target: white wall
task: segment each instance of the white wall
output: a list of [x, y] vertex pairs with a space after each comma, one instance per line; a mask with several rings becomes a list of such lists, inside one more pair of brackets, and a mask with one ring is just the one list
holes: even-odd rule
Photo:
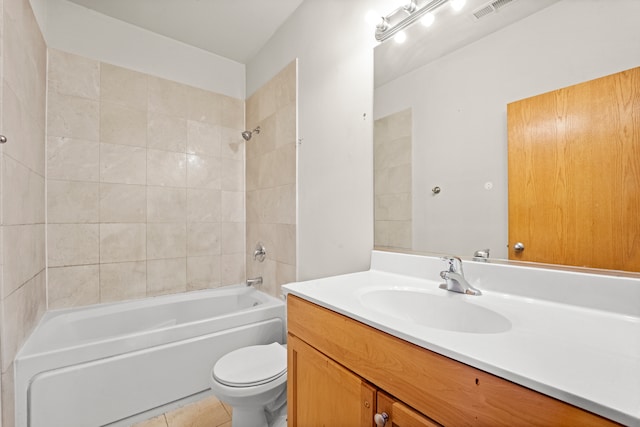
[[65, 0], [31, 0], [39, 24], [44, 34], [48, 47], [54, 48], [182, 83], [241, 99], [245, 98], [245, 65], [182, 43], [96, 12]]
[[276, 33], [261, 51], [247, 66], [247, 93], [252, 93], [288, 63], [297, 57], [299, 62], [298, 87], [298, 136], [304, 141], [298, 147], [298, 279], [302, 280], [367, 269], [373, 242], [372, 112], [373, 92], [373, 57], [374, 29], [365, 24], [364, 17], [367, 10], [376, 6], [376, 1], [358, 0], [306, 0]]
[[[491, 248], [493, 257], [507, 258], [507, 148], [506, 105], [511, 102], [627, 69], [640, 66], [640, 2], [636, 0], [564, 0], [529, 17], [377, 89], [375, 96], [375, 117], [379, 118], [409, 107], [413, 108], [414, 160], [413, 190], [414, 250], [453, 253], [469, 257], [476, 249]], [[443, 189], [439, 195], [433, 196], [430, 189], [436, 185]], [[484, 189], [485, 182], [493, 182], [493, 190]]]
[[40, 28], [43, 37], [46, 32], [47, 14], [47, 8], [48, 0], [29, 0], [33, 13]]

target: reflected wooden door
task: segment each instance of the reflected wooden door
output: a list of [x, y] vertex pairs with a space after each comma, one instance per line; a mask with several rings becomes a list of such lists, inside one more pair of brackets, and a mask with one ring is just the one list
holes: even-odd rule
[[[640, 67], [508, 104], [509, 259], [630, 271], [640, 271]], [[513, 249], [518, 241], [525, 246], [520, 252]]]

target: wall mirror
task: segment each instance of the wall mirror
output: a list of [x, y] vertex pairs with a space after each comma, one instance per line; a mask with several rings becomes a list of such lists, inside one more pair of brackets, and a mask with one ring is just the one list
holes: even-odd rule
[[[508, 165], [507, 104], [640, 66], [640, 31], [632, 18], [640, 13], [640, 2], [629, 0], [606, 2], [594, 0], [513, 0], [499, 10], [477, 19], [473, 14], [491, 2], [467, 0], [464, 10], [454, 13], [444, 6], [437, 9], [434, 24], [427, 28], [417, 23], [408, 29], [406, 42], [399, 44], [391, 39], [375, 47], [374, 141], [375, 247], [381, 249], [453, 254], [471, 258], [475, 251], [489, 248], [491, 259], [508, 259], [510, 254], [508, 218]], [[595, 200], [580, 207], [586, 210], [603, 209]], [[640, 251], [640, 242], [625, 250]], [[633, 111], [640, 124], [640, 107]], [[598, 180], [594, 173], [586, 179]]]

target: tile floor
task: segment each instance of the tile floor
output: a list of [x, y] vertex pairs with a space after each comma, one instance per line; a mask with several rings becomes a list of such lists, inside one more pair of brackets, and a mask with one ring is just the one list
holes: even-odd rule
[[134, 424], [132, 427], [231, 427], [231, 408], [217, 400], [214, 396], [189, 404], [172, 411], [139, 423]]

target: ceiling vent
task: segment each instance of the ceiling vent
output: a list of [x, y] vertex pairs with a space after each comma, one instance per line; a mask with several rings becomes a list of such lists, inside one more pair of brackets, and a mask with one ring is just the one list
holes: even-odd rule
[[504, 7], [516, 0], [494, 0], [480, 7], [473, 12], [472, 15], [475, 20], [478, 20], [492, 14], [497, 12]]

